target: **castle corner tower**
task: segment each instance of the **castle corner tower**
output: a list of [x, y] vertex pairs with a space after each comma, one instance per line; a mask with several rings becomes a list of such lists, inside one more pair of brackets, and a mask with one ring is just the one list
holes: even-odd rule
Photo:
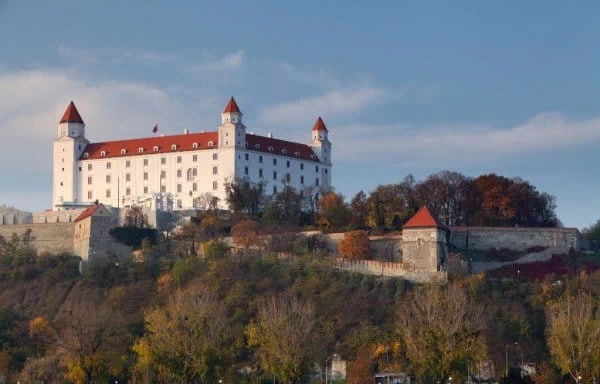
[[57, 126], [57, 137], [54, 141], [53, 146], [53, 187], [52, 210], [58, 210], [69, 209], [69, 207], [78, 205], [77, 199], [79, 186], [78, 167], [78, 163], [79, 159], [89, 142], [85, 139], [85, 124], [73, 101], [71, 101]]

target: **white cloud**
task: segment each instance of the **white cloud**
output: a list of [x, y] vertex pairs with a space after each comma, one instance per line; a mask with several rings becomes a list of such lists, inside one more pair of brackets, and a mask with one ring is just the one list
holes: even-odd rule
[[341, 89], [332, 90], [320, 95], [305, 98], [295, 101], [276, 104], [266, 108], [260, 112], [260, 119], [267, 122], [272, 123], [303, 124], [309, 122], [313, 122], [318, 115], [330, 117], [342, 114], [355, 113], [382, 101], [388, 92], [386, 90], [372, 86], [362, 86], [353, 88]]
[[242, 50], [238, 50], [238, 51], [228, 54], [221, 58], [214, 58], [212, 54], [204, 53], [204, 59], [197, 65], [190, 67], [194, 70], [198, 72], [234, 71], [238, 71], [241, 69], [244, 62], [244, 53]]
[[505, 156], [524, 156], [583, 146], [600, 142], [600, 117], [593, 117], [585, 119], [571, 119], [559, 113], [541, 113], [522, 124], [504, 128], [469, 124], [459, 124], [419, 126], [409, 125], [358, 125], [338, 126], [333, 133], [339, 132], [344, 134], [334, 135], [334, 146], [339, 149], [338, 159], [352, 160], [368, 156], [372, 158], [384, 158], [394, 161], [408, 162], [412, 165], [441, 165], [448, 166], [448, 162], [463, 164], [474, 161], [493, 161]]

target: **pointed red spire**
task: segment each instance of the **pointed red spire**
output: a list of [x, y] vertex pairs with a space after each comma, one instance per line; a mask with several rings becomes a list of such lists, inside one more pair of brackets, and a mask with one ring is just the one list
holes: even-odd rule
[[241, 113], [241, 112], [233, 96], [232, 96], [229, 101], [223, 112], [224, 113]]
[[81, 117], [73, 101], [71, 101], [66, 110], [63, 116], [60, 121], [60, 123], [75, 123], [84, 124], [84, 122]]
[[322, 118], [319, 116], [315, 124], [312, 129], [314, 131], [328, 131]]
[[423, 206], [417, 213], [406, 222], [403, 228], [440, 228], [445, 229], [447, 228], [434, 217], [426, 206]]

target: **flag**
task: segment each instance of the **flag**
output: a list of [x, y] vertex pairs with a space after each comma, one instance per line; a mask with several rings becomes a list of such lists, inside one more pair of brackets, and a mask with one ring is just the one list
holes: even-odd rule
[[153, 127], [152, 131], [153, 133], [157, 133], [158, 131], [158, 124], [157, 124]]

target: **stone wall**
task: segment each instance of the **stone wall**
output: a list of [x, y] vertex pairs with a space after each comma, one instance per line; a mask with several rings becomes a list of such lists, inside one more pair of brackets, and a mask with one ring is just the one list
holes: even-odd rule
[[4, 205], [0, 205], [0, 226], [3, 225], [29, 224], [32, 223], [32, 214], [29, 212], [19, 210], [13, 207], [8, 206]]
[[426, 282], [438, 282], [442, 283], [447, 281], [447, 273], [442, 271], [420, 271], [409, 268], [402, 263], [371, 260], [347, 260], [340, 258], [335, 259], [337, 268], [341, 270], [375, 276], [402, 278], [409, 281], [421, 283]]
[[73, 243], [75, 228], [75, 223], [54, 223], [50, 224], [24, 224], [4, 226], [0, 226], [0, 236], [9, 237], [14, 233], [20, 235], [24, 233], [29, 229], [32, 229], [32, 234], [35, 238], [33, 244], [36, 249], [40, 252], [60, 253], [61, 252], [73, 252]]
[[437, 228], [411, 228], [409, 229], [404, 229], [402, 236], [402, 240], [404, 263], [413, 270], [424, 271], [438, 271], [446, 264], [448, 255], [446, 239], [446, 232]]
[[79, 209], [57, 211], [48, 210], [50, 211], [33, 212], [33, 223], [39, 224], [62, 223], [70, 223], [74, 222], [77, 217], [86, 209], [84, 207]]
[[553, 255], [565, 254], [569, 254], [569, 249], [560, 247], [556, 248], [550, 248], [537, 252], [530, 253], [514, 261], [502, 262], [497, 262], [493, 261], [489, 262], [471, 262], [471, 272], [475, 274], [484, 272], [510, 265], [514, 265], [525, 264], [543, 261], [550, 261]]
[[[400, 262], [402, 261], [402, 236], [399, 234], [389, 234], [391, 235], [379, 236], [369, 236], [371, 243], [371, 257], [375, 259]], [[330, 233], [324, 234], [320, 231], [307, 231], [302, 234], [306, 236], [318, 234], [323, 236], [327, 250], [332, 253], [337, 255], [339, 244], [344, 238], [344, 233]]]
[[485, 251], [494, 248], [498, 249], [505, 248], [520, 251], [533, 247], [572, 248], [583, 250], [589, 249], [589, 245], [578, 230], [575, 228], [515, 228], [493, 227], [452, 227], [450, 233], [450, 244], [455, 247], [461, 249], [468, 249]]

